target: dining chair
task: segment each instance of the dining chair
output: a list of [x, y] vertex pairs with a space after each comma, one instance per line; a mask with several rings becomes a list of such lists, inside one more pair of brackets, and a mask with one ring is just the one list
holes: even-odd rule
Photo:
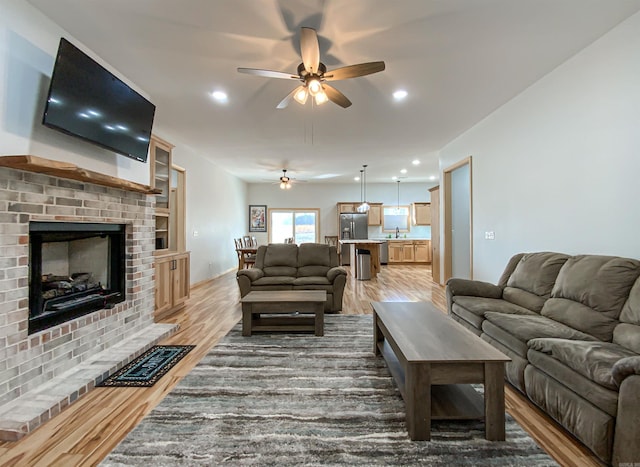
[[256, 247], [256, 249], [258, 245], [257, 240], [255, 236], [252, 236], [251, 239], [252, 247]]
[[338, 245], [338, 236], [325, 236], [324, 239], [325, 239], [325, 243], [331, 246], [335, 246], [337, 249]]
[[250, 236], [247, 235], [242, 237], [244, 238], [242, 239], [244, 248], [245, 247], [248, 248], [252, 246], [252, 240]]

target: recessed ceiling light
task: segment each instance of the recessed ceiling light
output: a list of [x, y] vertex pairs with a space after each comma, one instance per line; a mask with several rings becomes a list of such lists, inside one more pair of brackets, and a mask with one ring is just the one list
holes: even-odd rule
[[357, 177], [354, 177], [354, 181], [360, 181], [360, 177], [359, 176], [355, 176]]
[[420, 164], [420, 160], [415, 159], [415, 160], [412, 161], [413, 166], [414, 165], [418, 165]]
[[399, 171], [403, 174], [406, 174], [407, 173], [407, 169], [402, 169]]
[[406, 90], [398, 90], [393, 93], [393, 95], [394, 99], [399, 100], [401, 100], [407, 97], [408, 93]]
[[226, 93], [222, 91], [214, 91], [210, 93], [211, 97], [218, 102], [222, 103], [226, 103], [228, 101], [228, 97]]
[[432, 181], [437, 179], [438, 178], [434, 175], [433, 174], [430, 178], [431, 181], [432, 179]]
[[392, 180], [395, 180], [399, 177], [396, 176], [392, 176]]

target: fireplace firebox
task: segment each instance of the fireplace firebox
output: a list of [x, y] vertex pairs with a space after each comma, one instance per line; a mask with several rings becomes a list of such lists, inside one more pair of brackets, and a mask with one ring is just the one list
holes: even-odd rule
[[34, 333], [65, 322], [100, 309], [107, 308], [125, 300], [125, 262], [126, 240], [125, 225], [121, 224], [66, 222], [34, 222], [29, 222], [29, 334]]

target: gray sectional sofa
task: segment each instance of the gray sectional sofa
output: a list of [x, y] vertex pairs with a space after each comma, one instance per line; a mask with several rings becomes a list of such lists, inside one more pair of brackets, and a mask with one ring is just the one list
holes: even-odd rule
[[542, 252], [515, 255], [509, 262], [497, 285], [479, 281], [450, 278], [446, 287], [448, 311], [453, 318], [513, 359], [507, 366], [506, 379], [589, 448], [604, 462], [615, 465], [640, 465], [640, 453], [640, 261], [621, 257], [589, 255], [571, 256], [559, 253]]
[[327, 299], [325, 303], [325, 312], [334, 313], [341, 311], [343, 294], [346, 281], [346, 269], [339, 267], [336, 247], [317, 243], [304, 243], [299, 246], [295, 244], [272, 244], [260, 246], [257, 251], [254, 268], [238, 270], [237, 275], [237, 280], [242, 298], [252, 290], [325, 290], [327, 294]]

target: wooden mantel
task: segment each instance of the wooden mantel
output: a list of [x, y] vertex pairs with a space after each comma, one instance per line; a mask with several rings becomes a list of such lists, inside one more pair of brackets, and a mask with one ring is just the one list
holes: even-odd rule
[[0, 156], [0, 166], [21, 170], [44, 174], [84, 182], [136, 192], [147, 194], [160, 194], [161, 190], [145, 185], [110, 176], [89, 170], [81, 168], [71, 163], [52, 160], [31, 155], [11, 155], [9, 156]]

